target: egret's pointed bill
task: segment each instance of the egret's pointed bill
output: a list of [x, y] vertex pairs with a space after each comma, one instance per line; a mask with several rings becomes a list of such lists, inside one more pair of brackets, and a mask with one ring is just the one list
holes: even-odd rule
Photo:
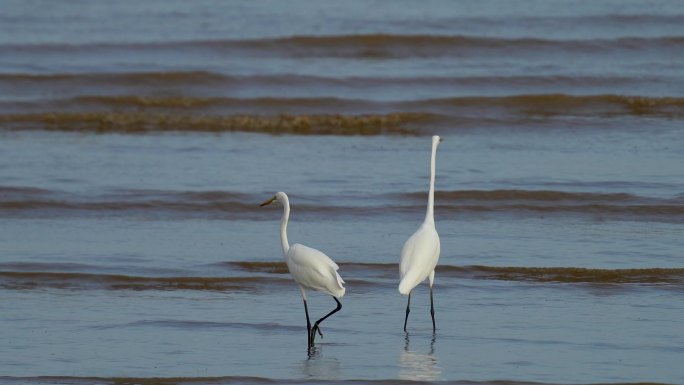
[[260, 206], [263, 206], [271, 204], [272, 202], [276, 200], [276, 196], [275, 196], [270, 199], [260, 204]]

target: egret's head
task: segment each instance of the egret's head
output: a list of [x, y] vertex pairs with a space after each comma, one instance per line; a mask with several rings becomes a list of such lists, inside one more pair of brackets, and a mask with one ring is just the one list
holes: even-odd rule
[[260, 206], [265, 206], [275, 202], [282, 204], [284, 204], [289, 201], [287, 195], [283, 192], [277, 192], [273, 197], [266, 201], [260, 204]]
[[432, 138], [433, 145], [437, 145], [442, 142], [442, 138], [440, 136], [436, 135], [435, 134]]

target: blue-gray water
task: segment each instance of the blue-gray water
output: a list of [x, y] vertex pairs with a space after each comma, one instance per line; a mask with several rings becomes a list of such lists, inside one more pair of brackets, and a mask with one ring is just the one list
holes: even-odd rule
[[[684, 141], [684, 4], [678, 1], [575, 1], [281, 2], [79, 1], [2, 1], [0, 20], [0, 384], [171, 383], [395, 383], [401, 380], [453, 383], [684, 383]], [[287, 191], [292, 204], [289, 240], [318, 248], [338, 262], [347, 287], [342, 310], [323, 323], [324, 336], [307, 355], [305, 318], [299, 291], [282, 262], [278, 236], [281, 208], [257, 206], [278, 191]], [[435, 216], [443, 247], [435, 282], [437, 332], [432, 335], [427, 286], [415, 289], [407, 335], [402, 330], [406, 298], [397, 293], [399, 251], [425, 215], [431, 134], [444, 137], [437, 154]], [[310, 292], [309, 309], [316, 319], [334, 308], [332, 298]]]

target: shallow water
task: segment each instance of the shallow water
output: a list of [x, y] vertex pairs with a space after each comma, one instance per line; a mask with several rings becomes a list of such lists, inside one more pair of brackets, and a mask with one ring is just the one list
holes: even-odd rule
[[[571, 2], [443, 2], [387, 4], [308, 2], [190, 3], [173, 1], [52, 3], [8, 1], [0, 17], [0, 377], [0, 384], [166, 383], [217, 384], [306, 383], [396, 383], [402, 380], [447, 383], [683, 383], [684, 235], [684, 78], [680, 58], [684, 53], [684, 6], [672, 0], [650, 5], [631, 1]], [[337, 261], [348, 288], [341, 311], [322, 324], [324, 338], [308, 353], [300, 292], [283, 265], [278, 237], [281, 208], [257, 206], [278, 191], [287, 191], [292, 204], [289, 239], [320, 249]], [[432, 334], [427, 285], [414, 290], [408, 335], [402, 329], [406, 298], [398, 294], [398, 259], [402, 244], [423, 219], [427, 194], [430, 135], [437, 133], [445, 140], [438, 149], [435, 212], [442, 248], [435, 286], [437, 333]], [[309, 309], [315, 319], [334, 308], [333, 299], [309, 292]]]

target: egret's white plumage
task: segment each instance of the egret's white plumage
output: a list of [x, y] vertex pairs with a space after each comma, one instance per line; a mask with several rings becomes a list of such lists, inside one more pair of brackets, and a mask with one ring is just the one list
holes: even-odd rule
[[429, 278], [431, 305], [431, 312], [433, 324], [433, 329], [435, 328], [434, 309], [432, 298], [432, 288], [434, 281], [434, 270], [440, 256], [440, 242], [434, 220], [434, 191], [436, 160], [436, 151], [441, 138], [436, 135], [432, 137], [431, 160], [430, 164], [431, 168], [428, 201], [426, 213], [424, 221], [417, 230], [405, 243], [401, 252], [400, 269], [400, 283], [398, 289], [401, 294], [409, 296], [404, 327], [405, 331], [409, 312], [410, 300], [410, 294], [413, 289], [427, 278]]
[[433, 223], [423, 223], [419, 228], [406, 242], [401, 252], [399, 292], [404, 295], [408, 295], [415, 287], [427, 278], [430, 280], [430, 286], [433, 286], [434, 276], [434, 270], [438, 260], [440, 252], [440, 243], [438, 234]]
[[[261, 204], [263, 206], [276, 202], [283, 204], [283, 216], [281, 220], [281, 244], [284, 257], [290, 273], [295, 281], [299, 284], [304, 303], [307, 320], [307, 325], [309, 348], [313, 345], [315, 334], [317, 332], [322, 335], [320, 331], [319, 324], [328, 317], [341, 309], [341, 305], [337, 298], [341, 298], [345, 293], [344, 281], [338, 273], [339, 266], [327, 255], [316, 249], [299, 244], [289, 245], [287, 234], [287, 226], [289, 219], [290, 208], [288, 196], [283, 192], [277, 192], [273, 198]], [[306, 288], [332, 295], [337, 304], [337, 308], [317, 321], [312, 329], [309, 318], [307, 305]]]
[[326, 255], [318, 250], [299, 244], [293, 244], [286, 253], [286, 263], [293, 278], [303, 287], [325, 293], [337, 298], [341, 298], [345, 294], [344, 281], [337, 271], [339, 268], [337, 264]]

